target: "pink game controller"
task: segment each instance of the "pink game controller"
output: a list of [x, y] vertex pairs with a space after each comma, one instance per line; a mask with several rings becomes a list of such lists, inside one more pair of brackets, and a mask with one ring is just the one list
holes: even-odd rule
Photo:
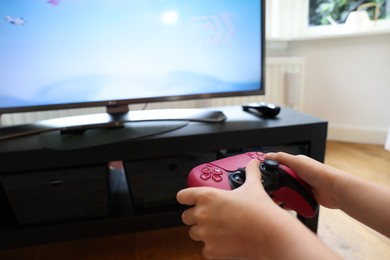
[[293, 210], [303, 217], [309, 218], [314, 217], [318, 210], [318, 205], [309, 187], [304, 181], [300, 179], [294, 171], [274, 160], [266, 159], [264, 154], [260, 152], [247, 152], [247, 153], [229, 157], [200, 165], [192, 169], [188, 177], [188, 187], [208, 186], [228, 190], [232, 190], [242, 185], [245, 181], [245, 166], [253, 159], [258, 159], [261, 163], [260, 170], [262, 177], [262, 183], [264, 188], [268, 194], [284, 204], [285, 207]]

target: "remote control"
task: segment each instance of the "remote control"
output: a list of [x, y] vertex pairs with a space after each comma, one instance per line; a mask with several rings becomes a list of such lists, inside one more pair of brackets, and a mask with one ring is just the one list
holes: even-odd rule
[[274, 118], [279, 114], [281, 110], [280, 106], [275, 105], [270, 103], [260, 102], [258, 103], [250, 103], [242, 106], [242, 109], [247, 112], [253, 113], [265, 118]]

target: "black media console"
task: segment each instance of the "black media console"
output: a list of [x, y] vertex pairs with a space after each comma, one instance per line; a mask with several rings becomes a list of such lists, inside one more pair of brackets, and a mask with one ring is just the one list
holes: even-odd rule
[[[107, 144], [100, 142], [104, 138], [136, 130], [137, 122], [125, 124], [125, 129], [97, 130], [90, 130], [81, 135], [60, 136], [57, 131], [0, 141], [0, 248], [6, 248], [140, 231], [182, 225], [181, 218], [182, 207], [175, 200], [176, 192], [185, 187], [187, 175], [192, 168], [202, 163], [247, 151], [282, 151], [305, 154], [319, 161], [324, 161], [327, 130], [327, 122], [286, 108], [274, 119], [264, 119], [243, 111], [240, 106], [218, 107], [228, 117], [224, 123], [207, 123], [193, 122], [185, 123], [171, 131], [156, 135], [125, 141], [113, 138], [120, 141]], [[316, 233], [318, 220], [318, 216], [308, 219], [298, 216], [301, 221]], [[94, 138], [100, 138], [97, 146], [93, 145]], [[159, 121], [158, 124], [169, 124], [173, 122]], [[77, 144], [77, 149], [66, 144]]]

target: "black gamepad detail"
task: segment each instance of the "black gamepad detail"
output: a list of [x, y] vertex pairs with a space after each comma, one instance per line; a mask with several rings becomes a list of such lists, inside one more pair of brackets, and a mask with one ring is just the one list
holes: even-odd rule
[[274, 104], [262, 102], [258, 102], [260, 103], [250, 103], [242, 106], [242, 109], [247, 112], [254, 113], [265, 118], [274, 118], [280, 113], [281, 109], [281, 107]]
[[[277, 161], [268, 159], [260, 166], [260, 170], [262, 177], [262, 183], [265, 190], [269, 195], [276, 190], [277, 190], [280, 185], [280, 179], [287, 177], [285, 176], [281, 176], [282, 172], [278, 170], [279, 164]], [[244, 183], [246, 178], [245, 175], [245, 168], [239, 168], [237, 171], [229, 174], [229, 180], [230, 184], [233, 189], [240, 187]]]
[[208, 186], [228, 190], [232, 190], [241, 186], [245, 181], [245, 167], [250, 160], [255, 159], [261, 160], [260, 169], [262, 177], [262, 183], [265, 190], [268, 194], [284, 204], [284, 206], [296, 211], [300, 215], [309, 218], [315, 216], [318, 210], [318, 205], [308, 185], [296, 175], [296, 173], [289, 168], [280, 164], [274, 160], [266, 159], [264, 154], [259, 152], [251, 152], [229, 157], [200, 165], [192, 169], [188, 177], [188, 187]]

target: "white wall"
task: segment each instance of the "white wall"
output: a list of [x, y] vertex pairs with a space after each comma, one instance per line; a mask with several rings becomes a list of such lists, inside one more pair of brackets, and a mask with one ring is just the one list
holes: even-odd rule
[[305, 82], [303, 97], [303, 112], [316, 116], [329, 121], [329, 139], [365, 143], [384, 144], [390, 123], [390, 34], [346, 37], [327, 39], [289, 41], [287, 52], [289, 56], [301, 56], [306, 57]]

